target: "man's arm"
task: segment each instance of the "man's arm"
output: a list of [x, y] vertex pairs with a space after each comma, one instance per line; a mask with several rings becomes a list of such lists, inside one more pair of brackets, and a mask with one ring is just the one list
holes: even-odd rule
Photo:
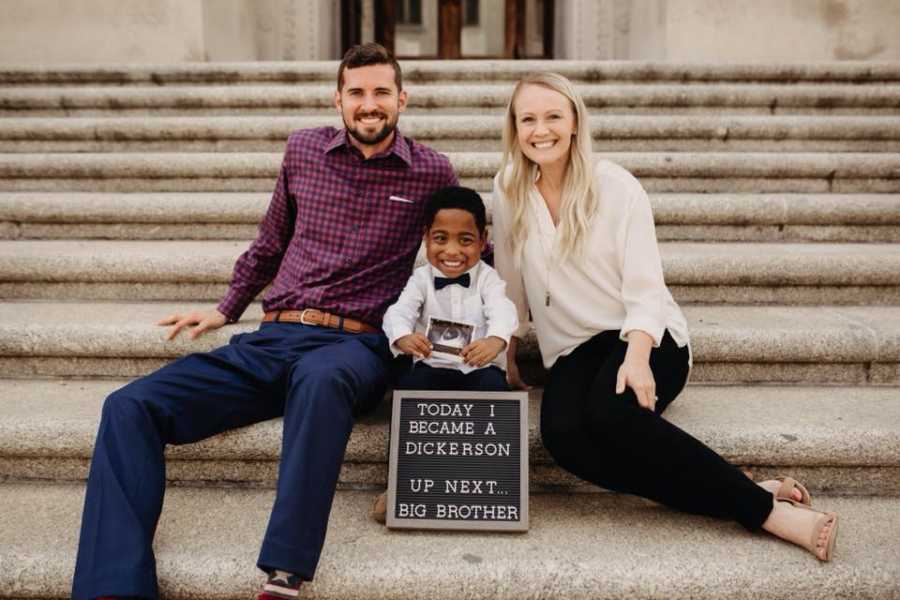
[[289, 195], [286, 153], [268, 210], [259, 228], [257, 237], [247, 250], [238, 259], [234, 268], [232, 280], [226, 295], [215, 310], [170, 315], [156, 323], [162, 326], [173, 326], [165, 338], [172, 341], [184, 327], [191, 327], [189, 335], [192, 340], [205, 332], [217, 329], [230, 322], [236, 322], [256, 295], [274, 278], [292, 236], [296, 209]]

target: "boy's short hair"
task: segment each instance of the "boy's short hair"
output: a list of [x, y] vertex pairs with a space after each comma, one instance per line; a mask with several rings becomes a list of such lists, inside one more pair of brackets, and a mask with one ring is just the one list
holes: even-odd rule
[[402, 79], [401, 68], [396, 60], [382, 45], [372, 42], [353, 46], [346, 51], [339, 66], [337, 74], [337, 87], [338, 91], [342, 90], [344, 69], [352, 69], [370, 65], [389, 64], [395, 71], [395, 81], [398, 91], [402, 91]]
[[466, 211], [473, 215], [480, 235], [484, 236], [486, 228], [486, 210], [480, 195], [475, 191], [469, 188], [457, 186], [448, 186], [435, 192], [426, 200], [424, 210], [425, 230], [431, 229], [438, 211], [444, 209], [458, 209]]

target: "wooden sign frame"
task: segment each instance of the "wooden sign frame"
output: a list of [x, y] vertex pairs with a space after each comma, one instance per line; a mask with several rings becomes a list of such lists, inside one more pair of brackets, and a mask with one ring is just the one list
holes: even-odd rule
[[[529, 456], [529, 435], [528, 426], [529, 400], [527, 392], [475, 392], [420, 390], [396, 390], [393, 396], [390, 445], [386, 524], [388, 528], [407, 529], [472, 530], [513, 531], [523, 532], [529, 529]], [[493, 520], [481, 519], [423, 518], [419, 516], [406, 518], [397, 516], [398, 488], [398, 476], [400, 469], [401, 412], [404, 403], [413, 400], [435, 400], [445, 404], [449, 401], [462, 404], [479, 403], [483, 405], [493, 403], [516, 403], [519, 423], [518, 437], [519, 449], [518, 472], [519, 477], [517, 515], [518, 519]], [[455, 441], [461, 444], [464, 438], [450, 435], [446, 437], [447, 443]], [[467, 479], [447, 479], [445, 474], [442, 481], [446, 486], [450, 482], [471, 481]], [[441, 417], [426, 417], [422, 420], [434, 422]], [[488, 498], [494, 501], [490, 496], [473, 496], [473, 500]], [[489, 422], [481, 416], [478, 421], [479, 425]], [[504, 410], [510, 414], [514, 414], [508, 407]], [[502, 489], [498, 494], [510, 492]], [[459, 461], [465, 461], [467, 457], [461, 457]], [[510, 466], [507, 459], [506, 468]]]

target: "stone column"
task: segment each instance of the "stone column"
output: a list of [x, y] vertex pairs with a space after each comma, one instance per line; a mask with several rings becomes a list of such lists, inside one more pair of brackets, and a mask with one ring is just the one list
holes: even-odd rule
[[570, 2], [557, 2], [556, 7], [555, 57], [562, 59], [610, 60], [628, 58], [629, 45], [630, 16], [632, 12], [632, 4], [630, 0], [574, 0]]
[[204, 16], [206, 35], [207, 58], [211, 61], [229, 61], [252, 60], [275, 61], [308, 60], [328, 60], [337, 58], [340, 49], [339, 4], [328, 0], [204, 0]]

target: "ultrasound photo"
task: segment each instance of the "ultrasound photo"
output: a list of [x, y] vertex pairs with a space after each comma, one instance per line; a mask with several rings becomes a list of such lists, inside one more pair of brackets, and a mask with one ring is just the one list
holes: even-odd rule
[[472, 324], [429, 317], [429, 324], [426, 332], [426, 336], [433, 346], [432, 351], [444, 357], [462, 361], [459, 355], [462, 349], [471, 342], [474, 329]]

